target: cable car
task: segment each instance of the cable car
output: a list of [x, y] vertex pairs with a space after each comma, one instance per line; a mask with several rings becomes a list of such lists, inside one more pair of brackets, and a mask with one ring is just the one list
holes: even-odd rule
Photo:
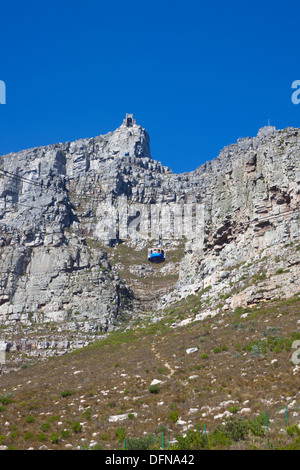
[[154, 263], [160, 263], [165, 261], [165, 252], [163, 248], [162, 249], [161, 238], [160, 236], [159, 241], [159, 242], [157, 246], [152, 248], [148, 250], [148, 261]]

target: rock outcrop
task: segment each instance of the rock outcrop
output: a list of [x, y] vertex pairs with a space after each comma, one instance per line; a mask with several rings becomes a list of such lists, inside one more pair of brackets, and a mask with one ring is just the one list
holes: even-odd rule
[[[154, 206], [171, 208], [172, 214], [168, 230], [163, 233], [164, 242], [168, 238], [171, 249], [182, 214], [174, 213], [174, 207], [201, 207], [200, 226], [193, 226], [189, 232], [184, 256], [180, 264], [179, 279], [173, 291], [162, 298], [161, 307], [190, 294], [209, 290], [211, 298], [224, 298], [223, 308], [232, 308], [283, 295], [292, 295], [300, 290], [300, 266], [298, 246], [300, 223], [300, 130], [291, 128], [281, 131], [268, 127], [261, 129], [256, 137], [243, 139], [223, 149], [218, 157], [191, 172], [177, 175], [150, 156], [150, 138], [145, 129], [135, 123], [128, 127], [125, 121], [118, 129], [103, 136], [31, 149], [0, 157], [0, 322], [22, 321], [27, 322], [96, 320], [105, 329], [109, 329], [123, 316], [132, 312], [134, 295], [131, 289], [112, 266], [107, 255], [107, 249], [121, 241], [137, 247], [145, 247], [152, 237], [150, 233], [142, 234], [141, 224], [147, 225], [149, 212]], [[130, 240], [123, 237], [121, 218], [118, 209], [120, 200], [126, 201], [125, 233], [139, 212], [140, 204], [146, 209], [146, 218], [138, 220], [132, 231]], [[113, 236], [106, 223], [113, 211], [116, 227]]]

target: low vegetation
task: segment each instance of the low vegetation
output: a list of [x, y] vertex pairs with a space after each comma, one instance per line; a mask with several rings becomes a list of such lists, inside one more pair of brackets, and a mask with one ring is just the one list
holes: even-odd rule
[[[70, 448], [95, 449], [146, 449], [163, 448], [180, 449], [299, 449], [300, 400], [299, 387], [299, 369], [291, 360], [294, 351], [293, 342], [300, 340], [299, 319], [300, 299], [298, 295], [288, 299], [262, 303], [251, 308], [241, 308], [180, 326], [173, 327], [180, 320], [194, 317], [201, 309], [202, 295], [191, 296], [165, 310], [162, 317], [154, 323], [146, 317], [130, 329], [120, 329], [80, 350], [6, 374], [1, 377], [0, 398], [0, 444], [10, 449], [66, 449]], [[193, 353], [187, 354], [188, 348], [193, 348]], [[155, 385], [150, 385], [155, 379], [160, 381]]]

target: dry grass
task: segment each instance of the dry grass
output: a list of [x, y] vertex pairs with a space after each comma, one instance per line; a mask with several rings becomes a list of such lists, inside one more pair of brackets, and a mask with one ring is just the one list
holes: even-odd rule
[[[190, 324], [184, 327], [171, 328], [173, 321], [184, 316], [184, 310], [188, 317], [201, 299], [195, 296], [170, 311], [165, 312], [164, 320], [155, 324], [146, 322], [132, 329], [113, 332], [108, 337], [84, 349], [1, 377], [0, 397], [8, 397], [8, 403], [0, 406], [0, 428], [1, 442], [9, 447], [20, 449], [45, 447], [63, 449], [99, 443], [103, 448], [121, 449], [122, 445], [116, 434], [118, 428], [125, 428], [127, 438], [141, 436], [146, 432], [156, 433], [160, 425], [167, 427], [166, 436], [171, 440], [185, 427], [170, 419], [170, 411], [177, 411], [178, 417], [191, 427], [202, 422], [210, 431], [223, 420], [214, 417], [232, 408], [238, 417], [244, 407], [251, 409], [243, 417], [254, 416], [267, 410], [270, 421], [269, 440], [289, 442], [289, 438], [278, 431], [286, 426], [286, 415], [277, 413], [287, 405], [294, 402], [289, 411], [290, 424], [299, 424], [300, 418], [293, 414], [300, 411], [299, 374], [292, 373], [295, 367], [290, 361], [293, 350], [289, 349], [292, 332], [299, 332], [299, 298], [270, 303], [251, 309], [245, 319], [241, 310]], [[154, 379], [160, 380], [158, 394], [149, 393], [149, 386]], [[274, 336], [286, 339], [285, 347], [274, 349]], [[261, 355], [250, 348], [261, 341], [267, 346]], [[110, 422], [108, 417], [127, 413], [128, 418], [120, 422]], [[81, 423], [82, 428], [78, 433], [73, 430], [74, 422]], [[191, 354], [186, 354], [186, 348], [197, 347], [198, 351]], [[262, 447], [267, 444], [265, 438], [254, 444]], [[52, 443], [54, 437], [53, 432], [59, 435], [59, 443]]]

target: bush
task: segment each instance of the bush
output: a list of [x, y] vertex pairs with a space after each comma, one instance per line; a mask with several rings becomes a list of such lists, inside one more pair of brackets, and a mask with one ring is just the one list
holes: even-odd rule
[[36, 419], [32, 416], [30, 415], [26, 417], [26, 423], [33, 423], [35, 420]]
[[43, 433], [42, 432], [38, 434], [37, 439], [39, 442], [43, 442], [47, 440], [47, 436]]
[[300, 438], [297, 438], [293, 443], [288, 445], [281, 448], [280, 446], [279, 449], [280, 450], [300, 450]]
[[49, 422], [59, 421], [59, 416], [55, 415], [54, 415], [50, 417]]
[[249, 351], [251, 356], [254, 357], [258, 357], [266, 353], [267, 349], [267, 347], [264, 341], [258, 340], [248, 344], [246, 349]]
[[2, 404], [3, 405], [7, 405], [11, 403], [12, 401], [10, 397], [6, 396], [0, 396], [0, 401]]
[[218, 426], [214, 432], [222, 432], [229, 440], [236, 441], [245, 440], [249, 432], [249, 426], [247, 421], [242, 421], [239, 419], [232, 417], [225, 419], [225, 423], [219, 426]]
[[263, 427], [265, 424], [265, 416], [262, 412], [258, 417], [252, 420], [249, 420], [248, 423], [249, 429], [254, 436], [260, 437], [264, 437], [265, 433]]
[[[127, 439], [126, 442], [126, 449], [129, 450], [147, 450], [160, 449], [162, 446], [162, 435], [149, 434], [140, 438], [135, 438]], [[165, 441], [165, 446], [167, 447], [168, 446], [168, 442]]]
[[62, 392], [61, 393], [61, 397], [64, 398], [71, 396], [73, 394], [70, 390], [66, 390]]
[[103, 447], [99, 444], [97, 444], [90, 449], [92, 450], [103, 450]]
[[220, 430], [215, 430], [209, 437], [207, 446], [208, 444], [209, 449], [220, 448], [227, 447], [232, 444], [232, 441], [231, 436]]
[[239, 410], [240, 409], [236, 406], [230, 406], [228, 411], [231, 413], [236, 414]]
[[59, 435], [57, 434], [59, 433], [53, 432], [50, 437], [50, 439], [51, 443], [55, 444], [59, 443], [60, 439]]
[[177, 442], [171, 446], [171, 450], [200, 450], [208, 448], [208, 442], [203, 432], [202, 431], [194, 430], [187, 430], [186, 435], [184, 436], [180, 435], [176, 436], [176, 438]]
[[167, 427], [163, 425], [159, 425], [158, 429], [158, 433], [160, 433], [164, 432], [164, 434], [167, 430]]
[[179, 417], [178, 411], [171, 411], [169, 414], [168, 420], [172, 422], [177, 422]]
[[286, 429], [288, 435], [291, 436], [297, 435], [299, 438], [300, 434], [300, 428], [296, 425], [290, 425], [292, 426], [288, 426]]
[[217, 354], [224, 351], [226, 351], [229, 349], [225, 346], [221, 347], [217, 347], [212, 351], [216, 354]]
[[149, 393], [156, 394], [158, 394], [160, 391], [160, 389], [158, 385], [150, 385], [148, 389]]
[[82, 430], [82, 425], [78, 422], [76, 421], [72, 423], [72, 428], [73, 432], [78, 433]]
[[85, 417], [85, 418], [89, 420], [91, 417], [91, 408], [87, 408], [84, 412], [83, 414]]
[[40, 428], [42, 432], [43, 432], [50, 429], [50, 425], [49, 423], [46, 423], [42, 424]]
[[118, 438], [119, 441], [124, 440], [124, 439], [126, 435], [126, 429], [121, 427], [122, 428], [117, 428], [116, 432], [115, 433]]

